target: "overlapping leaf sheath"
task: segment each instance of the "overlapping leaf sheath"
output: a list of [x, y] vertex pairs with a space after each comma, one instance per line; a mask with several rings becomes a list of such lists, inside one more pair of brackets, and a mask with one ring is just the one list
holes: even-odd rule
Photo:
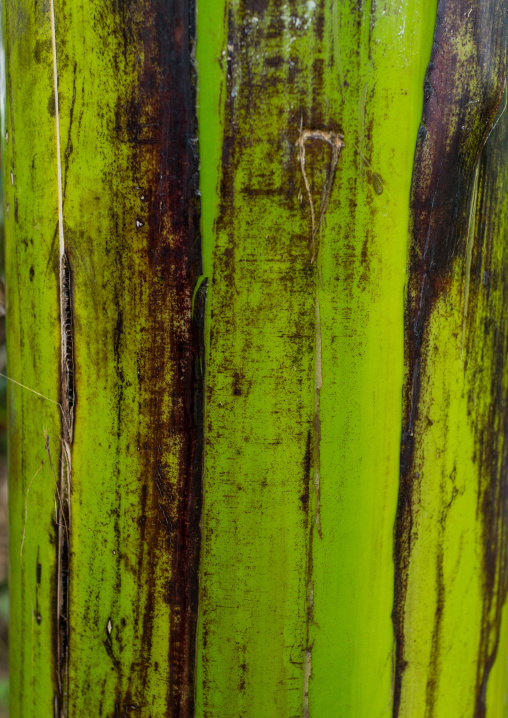
[[[202, 344], [203, 290], [193, 297], [201, 272], [195, 75], [193, 61], [195, 5], [191, 2], [100, 3], [68, 0], [42, 7], [17, 0], [6, 5], [6, 39], [9, 73], [4, 162], [8, 181], [7, 264], [10, 313], [9, 367], [13, 377], [61, 405], [62, 409], [18, 386], [10, 394], [13, 598], [13, 715], [123, 716], [137, 713], [182, 718], [193, 715], [202, 465]], [[65, 382], [73, 375], [73, 439], [69, 439], [67, 393], [62, 401], [58, 386], [61, 372]], [[73, 352], [60, 350], [59, 324], [60, 292], [63, 323], [73, 328]], [[63, 493], [58, 467], [61, 440], [68, 469]], [[64, 249], [65, 271], [60, 272], [59, 240]], [[60, 506], [69, 500], [68, 514]]]
[[[489, 694], [489, 675], [496, 660], [508, 574], [507, 557], [505, 383], [506, 341], [503, 265], [504, 229], [501, 167], [506, 158], [505, 119], [489, 138], [487, 149], [478, 167], [480, 154], [498, 110], [504, 87], [506, 46], [505, 25], [507, 6], [505, 2], [457, 3], [441, 1], [438, 6], [434, 45], [425, 83], [424, 109], [416, 149], [411, 194], [411, 237], [405, 341], [406, 368], [400, 487], [395, 537], [395, 589], [394, 622], [396, 645], [393, 710], [395, 716], [502, 715], [503, 692], [494, 686]], [[499, 671], [507, 659], [501, 654]]]
[[508, 112], [493, 126], [504, 88], [506, 0], [473, 3], [425, 0], [350, 3], [343, 0], [198, 0], [112, 0], [51, 0], [47, 3], [6, 0], [4, 21], [7, 56], [7, 105], [2, 132], [5, 185], [9, 375], [10, 454], [13, 718], [297, 718], [456, 718], [496, 718], [506, 713], [506, 532], [507, 254], [505, 248]]
[[[199, 124], [209, 150], [201, 153], [204, 273], [209, 276], [205, 486], [202, 591], [198, 653], [197, 715], [209, 718], [274, 718], [383, 715], [390, 706], [392, 685], [393, 527], [397, 497], [403, 366], [403, 309], [411, 171], [435, 16], [435, 3], [366, 3], [249, 1], [212, 2], [198, 11]], [[397, 59], [390, 54], [396, 41]]]

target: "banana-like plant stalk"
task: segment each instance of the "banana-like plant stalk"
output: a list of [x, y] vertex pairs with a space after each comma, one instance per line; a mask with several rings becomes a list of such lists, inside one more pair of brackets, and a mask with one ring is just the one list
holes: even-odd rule
[[6, 102], [1, 121], [5, 194], [10, 449], [11, 595], [11, 718], [334, 718], [504, 718], [508, 710], [507, 526], [508, 258], [507, 250], [508, 116], [504, 111], [507, 0], [370, 0], [140, 0], [48, 0], [5, 0]]

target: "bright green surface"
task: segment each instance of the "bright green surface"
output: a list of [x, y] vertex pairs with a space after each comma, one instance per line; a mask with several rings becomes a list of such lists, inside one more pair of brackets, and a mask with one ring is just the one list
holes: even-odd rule
[[[149, 415], [157, 385], [150, 382], [146, 361], [156, 351], [162, 364], [171, 350], [167, 343], [162, 349], [151, 332], [151, 279], [151, 271], [144, 230], [137, 226], [138, 219], [147, 224], [144, 195], [153, 188], [146, 186], [153, 145], [134, 145], [126, 111], [137, 90], [139, 63], [144, 61], [139, 36], [145, 20], [141, 12], [125, 18], [119, 5], [115, 11], [95, 0], [66, 0], [57, 4], [61, 99], [61, 135], [72, 149], [67, 170], [64, 216], [67, 252], [73, 265], [76, 380], [77, 403], [73, 449], [73, 531], [74, 571], [71, 582], [70, 716], [113, 716], [115, 711], [128, 712], [130, 704], [142, 706], [146, 716], [165, 714], [169, 679], [169, 608], [164, 598], [170, 577], [171, 553], [166, 547], [149, 545], [154, 527], [160, 520], [152, 477], [156, 451], [162, 451], [161, 466], [169, 485], [175, 480], [178, 442], [167, 433], [161, 446], [151, 447]], [[150, 138], [149, 117], [138, 118], [140, 139]], [[169, 392], [162, 397], [162, 415], [170, 415], [171, 399]], [[167, 306], [158, 309], [169, 325], [171, 317]], [[168, 359], [166, 381], [171, 384], [171, 363]]]
[[[393, 634], [393, 525], [397, 498], [403, 364], [403, 309], [412, 163], [436, 11], [436, 0], [361, 4], [297, 0], [292, 6], [261, 2], [254, 13], [235, 0], [200, 0], [198, 10], [199, 116], [204, 276], [209, 276], [207, 306], [206, 460], [196, 713], [199, 718], [365, 718], [391, 714]], [[57, 0], [56, 13], [66, 246], [73, 269], [78, 400], [73, 451], [73, 547], [70, 717], [109, 716], [138, 700], [143, 718], [163, 715], [169, 681], [167, 610], [163, 599], [171, 558], [160, 548], [152, 575], [139, 533], [139, 499], [148, 463], [141, 438], [149, 429], [143, 410], [152, 395], [139, 384], [138, 357], [152, 351], [145, 318], [149, 301], [141, 276], [150, 269], [134, 247], [147, 159], [141, 150], [134, 164], [126, 127], [118, 124], [118, 111], [127, 105], [139, 58], [122, 35], [123, 16], [94, 0]], [[441, 668], [434, 717], [451, 718], [468, 713], [477, 668], [462, 661], [466, 651], [476, 654], [480, 615], [480, 538], [476, 515], [476, 477], [471, 456], [475, 440], [468, 396], [476, 364], [492, 368], [489, 355], [473, 354], [465, 371], [464, 347], [477, 347], [470, 322], [463, 338], [463, 265], [457, 269], [453, 295], [436, 306], [429, 333], [435, 347], [426, 370], [435, 378], [424, 397], [432, 423], [419, 439], [421, 472], [426, 478], [408, 596], [408, 631], [415, 646], [404, 678], [401, 717], [424, 718], [436, 609], [436, 562], [441, 561], [449, 606], [441, 617]], [[10, 376], [57, 401], [59, 356], [56, 150], [49, 6], [9, 0], [5, 29], [9, 66], [4, 151]], [[52, 716], [52, 615], [54, 480], [45, 454], [45, 431], [56, 467], [61, 424], [57, 406], [13, 385], [9, 397], [11, 509], [11, 718]], [[344, 141], [325, 218], [317, 237], [317, 259], [310, 262], [311, 213], [296, 148], [300, 129], [342, 131]], [[507, 617], [488, 689], [489, 718], [506, 715]], [[316, 210], [329, 163], [330, 147], [309, 139], [306, 169]], [[151, 643], [143, 636], [148, 580], [155, 597]], [[168, 441], [163, 449], [171, 481], [177, 449]], [[322, 367], [319, 400], [320, 442], [316, 428], [316, 369]], [[478, 413], [486, 417], [487, 389], [480, 386]], [[135, 15], [132, 26], [139, 32], [145, 20]], [[481, 323], [481, 305], [470, 321]], [[148, 526], [157, 513], [147, 509]], [[319, 469], [319, 510], [315, 475]]]
[[[5, 205], [7, 300], [8, 366], [12, 378], [56, 401], [59, 397], [59, 318], [57, 265], [49, 261], [57, 208], [57, 189], [49, 169], [55, 162], [54, 119], [47, 110], [52, 94], [52, 75], [46, 12], [40, 4], [35, 12], [29, 12], [23, 1], [10, 4], [5, 23], [5, 41], [8, 58], [7, 88], [8, 100], [5, 119], [5, 134], [2, 139]], [[37, 473], [43, 462], [48, 459], [45, 449], [46, 432], [54, 466], [58, 468], [60, 439], [60, 414], [57, 406], [11, 383], [8, 402], [9, 427], [10, 527], [10, 629], [13, 647], [10, 657], [10, 684], [11, 718], [30, 718], [53, 715], [52, 660], [52, 592], [56, 553], [52, 543], [55, 514], [55, 484], [49, 462]], [[41, 564], [41, 584], [37, 585], [37, 563]]]
[[[55, 7], [65, 245], [72, 269], [77, 406], [73, 447], [71, 564], [70, 717], [125, 715], [131, 704], [144, 706], [145, 715], [160, 716], [166, 711], [168, 678], [169, 610], [164, 598], [170, 576], [170, 552], [161, 546], [147, 547], [153, 527], [159, 522], [153, 482], [143, 494], [146, 476], [153, 474], [153, 450], [146, 443], [150, 430], [147, 408], [154, 395], [143, 362], [157, 350], [161, 361], [170, 348], [156, 349], [148, 320], [148, 279], [151, 270], [136, 221], [145, 218], [142, 197], [151, 145], [140, 146], [135, 161], [123, 113], [138, 77], [139, 43], [124, 41], [121, 13], [93, 0], [57, 0]], [[8, 3], [6, 27], [9, 79], [4, 170], [10, 212], [6, 220], [9, 342], [8, 370], [15, 379], [58, 401], [60, 350], [57, 217], [57, 171], [50, 6], [18, 0]], [[44, 431], [49, 434], [57, 476], [60, 423], [58, 408], [18, 387], [10, 388], [11, 576], [11, 707], [12, 718], [53, 716], [52, 636], [55, 547], [54, 543], [55, 485], [48, 465], [35, 478], [27, 498], [28, 485], [45, 456]], [[168, 482], [173, 482], [178, 444], [168, 435], [160, 448]], [[43, 568], [39, 595], [40, 627], [35, 620], [37, 555]], [[135, 13], [129, 17], [131, 38], [137, 38], [145, 18]], [[19, 555], [23, 531], [26, 577], [22, 577]], [[171, 397], [163, 394], [163, 415], [171, 410]], [[149, 593], [159, 597], [155, 604], [146, 598]], [[25, 525], [25, 498], [29, 515]], [[14, 219], [18, 202], [19, 223]]]
[[[310, 670], [308, 711], [314, 716], [376, 716], [389, 710], [393, 645], [391, 615], [393, 600], [392, 531], [397, 497], [403, 357], [403, 304], [408, 223], [408, 199], [416, 134], [421, 114], [423, 77], [430, 54], [436, 3], [390, 3], [360, 12], [348, 3], [299, 2], [283, 10], [272, 2], [263, 11], [248, 13], [236, 2], [229, 3], [229, 38], [219, 31], [225, 4], [217, 1], [198, 11], [198, 54], [200, 85], [201, 184], [206, 272], [213, 275], [209, 301], [207, 440], [198, 706], [199, 716], [305, 716], [305, 662]], [[305, 130], [341, 130], [345, 138], [326, 217], [319, 236], [318, 269], [309, 261], [310, 211], [295, 145], [301, 121]], [[320, 477], [320, 537], [316, 522], [316, 434], [314, 430], [316, 345], [316, 290], [319, 298], [322, 350]], [[316, 141], [307, 141], [307, 166], [317, 212], [330, 152]], [[223, 136], [234, 148], [219, 170]], [[305, 476], [307, 441], [310, 447], [310, 477]], [[225, 73], [228, 56], [231, 78], [220, 73], [220, 58]], [[222, 180], [222, 211], [216, 203]], [[226, 102], [224, 121], [217, 108]], [[309, 514], [304, 510], [309, 486]]]
[[[506, 718], [508, 707], [508, 626], [506, 620], [506, 440], [507, 432], [505, 406], [508, 384], [506, 341], [508, 326], [507, 180], [508, 116], [504, 111], [493, 129], [481, 158], [473, 190], [466, 253], [457, 255], [450, 287], [436, 303], [431, 315], [421, 369], [422, 383], [419, 416], [415, 430], [415, 499], [412, 519], [413, 539], [408, 582], [405, 622], [405, 657], [408, 663], [402, 681], [401, 712], [402, 716], [483, 716], [475, 694], [476, 684], [482, 685], [483, 669], [487, 667], [485, 690], [487, 718]], [[493, 578], [492, 590], [488, 591], [489, 573]]]

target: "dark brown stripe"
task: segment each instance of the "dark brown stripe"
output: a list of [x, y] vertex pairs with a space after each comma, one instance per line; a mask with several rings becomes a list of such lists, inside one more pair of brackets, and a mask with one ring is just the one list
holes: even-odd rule
[[[153, 585], [143, 609], [143, 642], [147, 655], [151, 647], [155, 606], [163, 599], [167, 602], [170, 615], [169, 680], [166, 715], [172, 718], [189, 718], [194, 714], [195, 640], [197, 614], [202, 482], [203, 413], [202, 328], [204, 288], [196, 296], [196, 322], [192, 316], [192, 300], [202, 268], [199, 229], [199, 165], [196, 110], [196, 79], [192, 56], [195, 39], [195, 6], [193, 0], [147, 0], [143, 5], [142, 24], [138, 26], [144, 59], [139, 81], [120, 123], [129, 134], [133, 149], [134, 178], [143, 189], [143, 213], [138, 222], [140, 235], [144, 238], [148, 260], [149, 324], [139, 359], [140, 395], [148, 405], [148, 434], [142, 437], [147, 477], [152, 477], [147, 494], [152, 505], [150, 513], [159, 519], [147, 522], [144, 533], [147, 549], [139, 554], [144, 562], [143, 577], [155, 576], [162, 563], [170, 561], [170, 575], [166, 596], [160, 596]], [[176, 479], [167, 457], [174, 453], [178, 451], [178, 475]], [[146, 683], [150, 664], [148, 660], [141, 670]], [[168, 395], [171, 399], [171, 411], [167, 416]]]
[[[408, 290], [406, 299], [404, 412], [401, 445], [400, 481], [394, 545], [395, 577], [393, 619], [396, 647], [393, 716], [399, 715], [403, 676], [406, 665], [405, 648], [405, 605], [413, 536], [413, 510], [418, 499], [419, 479], [414, 469], [415, 429], [420, 419], [419, 410], [421, 374], [425, 366], [426, 332], [435, 302], [449, 287], [455, 260], [464, 257], [468, 218], [476, 165], [500, 103], [505, 75], [505, 30], [506, 0], [483, 0], [472, 5], [464, 0], [439, 0], [432, 53], [424, 84], [424, 107], [416, 145], [410, 201], [411, 217], [411, 235]], [[433, 685], [429, 684], [427, 694], [428, 704], [433, 705]], [[458, 55], [465, 47], [471, 48], [466, 56]], [[432, 650], [434, 661], [439, 660], [439, 651]]]
[[[71, 269], [67, 256], [63, 254], [60, 261], [61, 363], [61, 408], [62, 430], [60, 462], [60, 477], [57, 497], [58, 503], [55, 529], [57, 554], [56, 569], [56, 604], [54, 630], [56, 652], [54, 664], [55, 676], [54, 714], [55, 718], [64, 718], [68, 717], [69, 673], [69, 638], [71, 619], [69, 608], [70, 584], [71, 518], [71, 488], [72, 482], [71, 455], [76, 397], [75, 392], [74, 342]], [[50, 461], [49, 437], [46, 437], [46, 448]]]
[[[114, 266], [115, 321], [112, 334], [117, 392], [114, 398], [118, 436], [133, 430], [124, 423], [132, 408], [125, 406], [127, 376], [132, 377], [132, 364], [137, 366], [138, 421], [136, 475], [129, 477], [129, 487], [119, 483], [116, 511], [120, 512], [138, 486], [137, 521], [128, 540], [137, 547], [131, 563], [137, 591], [133, 609], [135, 662], [127, 667], [121, 655], [122, 614], [115, 603], [111, 608], [111, 627], [103, 626], [103, 644], [115, 673], [114, 698], [106, 696], [119, 715], [151, 710], [154, 690], [165, 696], [164, 717], [189, 718], [194, 715], [196, 642], [202, 489], [204, 339], [203, 326], [206, 281], [196, 293], [202, 270], [200, 233], [199, 164], [196, 106], [196, 75], [193, 63], [195, 36], [195, 0], [113, 0], [115, 25], [122, 42], [117, 59], [119, 71], [126, 73], [119, 85], [114, 124], [108, 141], [118, 156], [118, 175], [111, 176], [111, 235], [109, 259]], [[120, 550], [124, 539], [125, 524], [119, 514], [111, 516]], [[122, 596], [124, 566], [119, 562], [114, 594]], [[169, 639], [167, 662], [163, 666], [155, 648]]]

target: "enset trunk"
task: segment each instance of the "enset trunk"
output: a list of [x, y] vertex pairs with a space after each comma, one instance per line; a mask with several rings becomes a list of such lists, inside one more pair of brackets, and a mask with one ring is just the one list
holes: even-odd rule
[[505, 87], [507, 1], [394, 0], [351, 3], [345, 0], [111, 0], [5, 0], [6, 95], [2, 129], [5, 200], [10, 445], [11, 599], [11, 715], [15, 718], [162, 718], [368, 718], [387, 715], [397, 718], [504, 717], [508, 710], [506, 402], [508, 352], [506, 219], [508, 138]]

